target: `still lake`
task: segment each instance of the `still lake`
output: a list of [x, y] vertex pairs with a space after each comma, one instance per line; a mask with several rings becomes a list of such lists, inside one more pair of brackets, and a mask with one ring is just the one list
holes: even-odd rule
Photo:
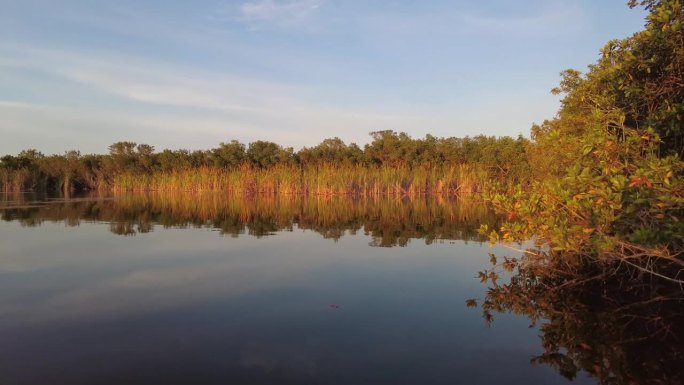
[[[480, 203], [425, 198], [416, 200], [282, 197], [239, 198], [210, 194], [132, 194], [59, 198], [25, 194], [0, 196], [0, 384], [567, 384], [571, 383], [549, 367], [529, 364], [532, 357], [542, 352], [537, 328], [529, 328], [529, 319], [501, 313], [488, 328], [480, 310], [465, 307], [466, 298], [483, 297], [486, 287], [475, 276], [488, 266], [488, 252], [510, 254], [510, 250], [492, 248], [476, 233], [480, 223], [494, 224], [497, 219]], [[572, 383], [594, 383], [583, 376]]]

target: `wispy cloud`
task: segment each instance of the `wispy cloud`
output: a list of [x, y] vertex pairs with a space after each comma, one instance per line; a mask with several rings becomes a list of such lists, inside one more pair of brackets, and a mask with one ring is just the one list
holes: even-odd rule
[[407, 40], [413, 47], [434, 42], [459, 41], [466, 39], [481, 40], [486, 37], [494, 37], [500, 39], [531, 37], [547, 38], [551, 36], [568, 35], [583, 31], [591, 20], [585, 9], [580, 4], [567, 4], [567, 2], [550, 1], [536, 9], [530, 9], [525, 12], [507, 13], [500, 11], [483, 10], [478, 6], [464, 6], [442, 10], [428, 7], [413, 14], [402, 12], [378, 12], [365, 15], [361, 20], [363, 30], [367, 31], [370, 39], [382, 39], [389, 40], [391, 44], [405, 44]]
[[322, 0], [287, 0], [283, 1], [269, 0], [256, 0], [245, 2], [239, 6], [240, 16], [240, 20], [250, 26], [250, 28], [257, 29], [275, 27], [287, 27], [297, 25], [309, 19], [318, 12], [323, 4]]
[[[231, 138], [246, 142], [263, 138], [296, 148], [312, 145], [331, 135], [362, 144], [368, 142], [368, 131], [391, 129], [421, 136], [428, 132], [437, 135], [515, 134], [528, 131], [529, 123], [552, 115], [558, 102], [546, 93], [555, 84], [558, 68], [556, 57], [573, 50], [555, 51], [557, 37], [571, 35], [588, 22], [581, 3], [567, 5], [560, 0], [538, 1], [516, 8], [503, 1], [512, 12], [495, 5], [434, 2], [424, 5], [411, 2], [332, 2], [325, 0], [220, 0], [191, 6], [181, 2], [170, 8], [118, 3], [69, 5], [48, 12], [35, 4], [22, 11], [23, 17], [6, 38], [0, 37], [0, 102], [0, 133], [12, 140], [0, 142], [0, 154], [28, 147], [57, 152], [76, 147], [85, 151], [101, 151], [112, 141], [124, 139], [171, 147], [208, 148]], [[529, 38], [546, 41], [545, 50], [528, 51]], [[530, 93], [535, 84], [542, 84], [539, 94]], [[276, 33], [250, 33], [249, 29]]]
[[549, 34], [565, 34], [583, 30], [590, 18], [579, 5], [563, 3], [561, 4], [551, 4], [533, 13], [522, 15], [496, 15], [468, 12], [460, 14], [460, 21], [467, 26], [474, 28], [480, 32], [495, 34], [536, 34], [540, 33]]
[[[316, 91], [305, 86], [243, 78], [123, 55], [103, 52], [87, 56], [79, 53], [44, 49], [0, 49], [15, 59], [10, 63], [0, 63], [0, 72], [7, 71], [8, 76], [21, 78], [24, 89], [36, 88], [35, 80], [20, 72], [9, 72], [22, 68], [49, 80], [56, 93], [79, 84], [78, 95], [39, 103], [0, 98], [0, 110], [5, 118], [0, 123], [0, 131], [10, 133], [21, 146], [45, 148], [36, 138], [51, 138], [51, 144], [60, 152], [73, 146], [60, 139], [61, 134], [70, 132], [79, 137], [79, 147], [92, 148], [83, 142], [112, 141], [127, 139], [171, 147], [188, 146], [195, 148], [206, 148], [229, 139], [248, 141], [268, 139], [290, 146], [313, 145], [326, 137], [321, 128], [348, 141], [364, 142], [368, 132], [380, 129], [403, 129], [422, 118], [409, 112], [398, 113], [392, 109], [342, 107], [316, 102]], [[170, 134], [177, 144], [163, 140]], [[89, 96], [99, 101], [94, 104], [87, 103]], [[0, 144], [0, 151], [14, 152]], [[87, 102], [75, 102], [70, 100], [83, 100]], [[94, 148], [102, 148], [106, 142]]]

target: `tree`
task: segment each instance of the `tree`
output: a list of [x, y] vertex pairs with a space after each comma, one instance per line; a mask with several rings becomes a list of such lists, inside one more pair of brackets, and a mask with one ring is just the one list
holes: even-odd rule
[[574, 116], [580, 124], [586, 115], [597, 109], [602, 111], [619, 110], [622, 122], [612, 122], [605, 128], [620, 133], [621, 124], [634, 129], [653, 129], [661, 141], [659, 148], [663, 155], [676, 154], [684, 158], [684, 8], [680, 0], [653, 0], [641, 1], [632, 0], [628, 3], [632, 8], [642, 4], [649, 11], [645, 28], [626, 39], [609, 41], [602, 50], [600, 60], [591, 66], [585, 76], [574, 70], [564, 71], [562, 84], [554, 91], [568, 95], [563, 99], [563, 108]]
[[245, 161], [246, 157], [245, 145], [233, 139], [230, 143], [224, 143], [222, 142], [218, 148], [211, 150], [215, 166], [225, 168], [233, 168], [237, 167]]
[[151, 170], [153, 166], [154, 160], [154, 147], [150, 145], [146, 144], [139, 144], [136, 148], [136, 152], [135, 156], [137, 164], [142, 170], [147, 172]]
[[364, 151], [368, 159], [377, 164], [385, 166], [392, 166], [396, 167], [409, 165], [415, 163], [417, 155], [416, 148], [416, 143], [411, 139], [409, 135], [403, 132], [398, 134], [391, 130], [386, 130], [382, 131], [376, 131], [369, 134], [373, 139], [370, 144], [366, 145]]
[[[664, 31], [678, 28], [682, 13], [679, 1], [644, 2], [650, 11], [646, 29], [623, 41], [608, 42], [602, 58], [583, 75], [576, 71], [564, 71], [559, 87], [553, 91], [564, 95], [558, 117], [532, 129], [534, 142], [528, 147], [535, 180], [530, 186], [491, 189], [487, 196], [496, 210], [506, 216], [507, 221], [497, 229], [482, 228], [495, 241], [502, 240], [508, 242], [535, 239], [535, 246], [511, 265], [530, 270], [551, 282], [564, 282], [579, 274], [588, 279], [601, 280], [608, 274], [624, 274], [634, 286], [652, 285], [653, 280], [678, 285], [684, 284], [684, 192], [684, 165], [679, 150], [671, 151], [678, 144], [677, 132], [665, 130], [672, 116], [658, 113], [666, 103], [673, 108], [680, 102], [681, 89], [663, 88], [656, 94], [649, 92], [649, 70], [657, 72], [662, 80], [670, 79], [669, 69], [650, 66], [660, 61], [652, 57], [643, 73], [631, 71], [641, 68], [634, 60], [647, 59], [641, 53], [643, 48], [662, 44], [660, 56], [671, 58], [679, 55], [679, 46], [660, 41], [661, 36], [652, 29], [657, 27]], [[627, 81], [630, 76], [643, 78], [641, 83], [631, 79]], [[661, 134], [668, 139], [661, 142]], [[586, 277], [588, 271], [594, 274]]]
[[304, 148], [297, 153], [296, 156], [300, 163], [304, 165], [308, 165], [312, 164], [319, 165], [341, 165], [343, 164], [348, 165], [361, 163], [363, 160], [363, 151], [354, 143], [347, 145], [339, 137], [336, 137], [323, 140], [318, 146], [310, 148]]
[[120, 173], [126, 171], [135, 166], [136, 160], [136, 143], [134, 142], [121, 141], [114, 143], [108, 147], [110, 157], [108, 158], [107, 167], [111, 168], [113, 172], [111, 173]]
[[83, 169], [81, 162], [81, 155], [79, 151], [73, 150], [64, 153], [64, 155], [53, 155], [44, 159], [42, 163], [42, 168], [47, 175], [52, 178], [58, 190], [61, 190], [64, 194], [68, 194], [73, 190], [84, 185], [83, 181], [80, 179]]
[[259, 140], [255, 142], [250, 143], [246, 152], [247, 159], [255, 166], [265, 168], [276, 165], [281, 158], [285, 155], [281, 153], [282, 148], [277, 144], [272, 142]]

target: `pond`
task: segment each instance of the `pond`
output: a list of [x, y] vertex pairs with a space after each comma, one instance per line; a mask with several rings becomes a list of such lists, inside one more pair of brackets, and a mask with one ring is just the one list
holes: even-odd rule
[[[527, 318], [503, 313], [488, 327], [480, 310], [465, 307], [467, 298], [483, 297], [486, 287], [475, 276], [488, 266], [488, 252], [511, 253], [498, 247], [491, 248], [477, 232], [481, 223], [495, 224], [497, 220], [482, 204], [467, 200], [421, 199], [262, 197], [228, 197], [217, 194], [146, 194], [94, 195], [60, 198], [22, 194], [2, 196], [0, 230], [0, 384], [456, 384], [565, 384], [570, 382], [547, 365], [531, 365], [530, 359], [542, 352], [537, 329]], [[581, 374], [573, 383], [595, 383]]]

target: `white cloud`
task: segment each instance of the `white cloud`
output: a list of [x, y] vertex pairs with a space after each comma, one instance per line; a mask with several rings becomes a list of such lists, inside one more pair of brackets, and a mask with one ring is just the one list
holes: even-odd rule
[[457, 42], [472, 39], [479, 41], [485, 36], [501, 39], [559, 36], [575, 34], [586, 30], [592, 18], [580, 4], [548, 0], [537, 7], [529, 5], [522, 7], [522, 11], [511, 13], [500, 11], [483, 10], [479, 4], [463, 5], [442, 9], [431, 7], [422, 7], [414, 13], [398, 12], [375, 12], [365, 15], [360, 19], [361, 29], [365, 32], [364, 38], [371, 40], [380, 40], [377, 49], [383, 49], [382, 44], [398, 45], [409, 44], [412, 48], [419, 47], [419, 44], [429, 45], [435, 42]]
[[483, 33], [520, 35], [521, 34], [564, 34], [581, 31], [586, 27], [589, 17], [583, 9], [577, 4], [569, 4], [565, 2], [561, 4], [553, 4], [543, 8], [534, 13], [515, 16], [511, 15], [501, 16], [488, 15], [469, 12], [460, 14], [460, 18], [462, 23]]
[[[1, 104], [0, 134], [11, 139], [0, 143], [0, 153], [15, 153], [22, 148], [35, 147], [45, 152], [58, 152], [77, 147], [85, 152], [100, 151], [113, 141], [126, 139], [166, 147], [208, 148], [232, 138], [245, 142], [266, 139], [297, 148], [316, 144], [326, 137], [336, 136], [362, 144], [368, 141], [367, 132], [386, 129], [409, 132], [418, 137], [428, 133], [439, 135], [516, 134], [510, 127], [526, 132], [531, 122], [552, 115], [556, 101], [546, 97], [546, 87], [542, 91], [544, 97], [513, 102], [505, 97], [493, 102], [487, 94], [488, 106], [468, 102], [478, 95], [438, 104], [422, 101], [420, 95], [402, 100], [381, 97], [364, 96], [365, 84], [342, 98], [344, 105], [322, 101], [324, 97], [336, 96], [334, 87], [360, 81], [342, 75], [327, 84], [301, 76], [291, 76], [296, 82], [266, 80], [274, 74], [244, 76], [224, 70], [202, 70], [200, 66], [180, 65], [161, 59], [151, 60], [139, 53], [129, 54], [113, 51], [64, 45], [59, 49], [45, 49], [39, 44], [0, 41], [0, 89], [10, 90], [0, 94], [0, 101], [31, 101], [28, 106]], [[451, 14], [435, 18], [413, 14], [407, 21], [391, 14], [379, 20], [367, 15], [357, 30], [368, 38], [377, 35], [381, 53], [387, 52], [388, 38], [402, 42], [413, 38], [407, 34], [437, 35], [444, 28], [444, 34], [455, 33], [447, 28], [462, 20]], [[323, 0], [293, 0], [282, 2], [271, 0], [253, 0], [238, 7], [243, 22], [259, 27], [291, 25], [311, 20], [321, 7]], [[293, 53], [286, 55], [272, 47], [257, 50], [238, 39], [238, 47], [231, 43], [222, 48], [237, 58], [248, 57], [256, 63], [270, 62], [304, 71], [315, 71], [319, 68], [336, 68], [341, 64]], [[510, 30], [528, 24], [551, 26], [558, 20], [568, 21], [568, 17], [540, 11], [543, 16], [520, 19], [510, 18], [505, 27]], [[453, 29], [479, 26], [482, 30], [499, 21], [471, 15], [467, 25]], [[190, 28], [192, 38], [181, 42], [193, 47], [206, 40], [200, 32]], [[167, 25], [157, 22], [161, 29], [154, 36], [170, 33]], [[146, 29], [138, 25], [134, 32], [144, 37]], [[175, 41], [177, 36], [173, 33], [168, 40]], [[499, 117], [487, 111], [500, 111]], [[507, 116], [504, 126], [500, 116]]]
[[283, 1], [269, 0], [256, 0], [246, 2], [240, 5], [239, 9], [240, 13], [240, 20], [246, 23], [252, 28], [257, 29], [271, 27], [284, 27], [296, 25], [308, 19], [320, 10], [322, 4], [322, 0], [287, 0]]
[[[315, 92], [307, 87], [237, 77], [215, 72], [208, 72], [166, 63], [101, 52], [87, 55], [74, 52], [22, 48], [1, 50], [14, 58], [11, 66], [0, 65], [0, 73], [6, 71], [27, 90], [44, 88], [44, 83], [29, 76], [8, 72], [19, 68], [49, 78], [55, 95], [62, 95], [61, 99], [37, 103], [18, 102], [0, 98], [0, 109], [4, 118], [0, 123], [0, 132], [13, 138], [13, 143], [0, 143], [0, 152], [17, 153], [16, 148], [35, 147], [46, 152], [60, 152], [77, 146], [84, 151], [99, 151], [111, 142], [125, 139], [168, 147], [210, 148], [221, 141], [236, 139], [244, 142], [265, 139], [296, 148], [315, 144], [330, 136], [339, 136], [348, 141], [365, 142], [368, 132], [383, 129], [405, 129], [421, 118], [409, 112], [398, 113], [390, 109], [338, 107], [317, 102]], [[89, 106], [79, 102], [90, 98], [98, 100]], [[80, 85], [79, 91], [71, 91], [72, 84]], [[41, 139], [45, 139], [52, 148], [47, 148]]]

